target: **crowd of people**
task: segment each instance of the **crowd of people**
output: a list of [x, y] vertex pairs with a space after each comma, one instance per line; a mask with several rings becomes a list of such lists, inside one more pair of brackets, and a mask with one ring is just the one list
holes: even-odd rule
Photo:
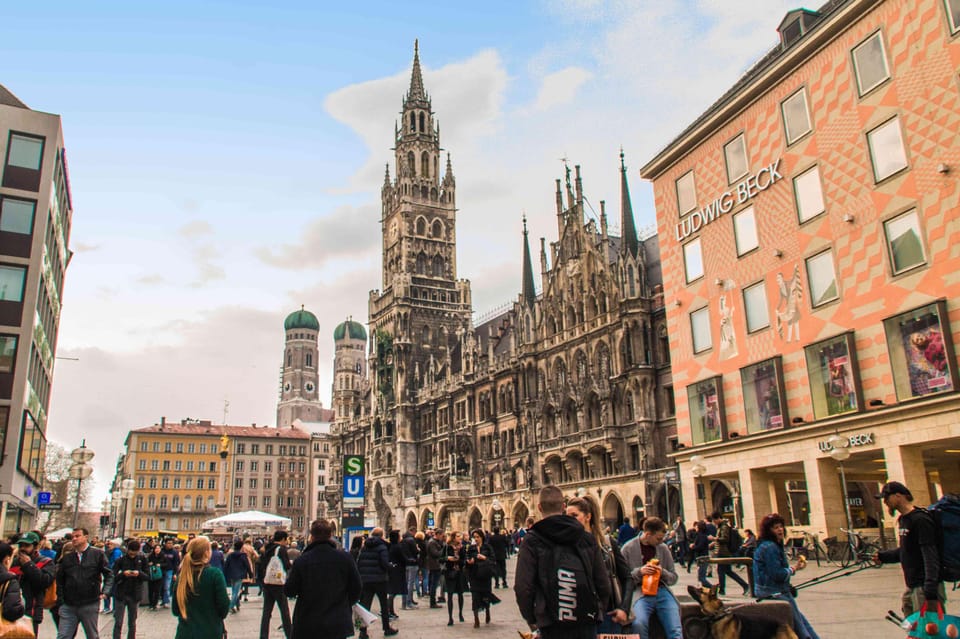
[[[273, 609], [277, 607], [286, 639], [305, 639], [318, 636], [341, 639], [354, 635], [356, 615], [362, 618], [376, 598], [384, 637], [399, 634], [392, 624], [400, 611], [416, 609], [426, 599], [431, 609], [446, 609], [448, 626], [464, 622], [464, 593], [470, 593], [474, 629], [491, 622], [491, 607], [501, 601], [494, 590], [508, 587], [506, 559], [517, 552], [513, 590], [521, 616], [542, 639], [594, 639], [598, 634], [628, 632], [647, 639], [655, 615], [668, 639], [682, 638], [680, 606], [671, 588], [678, 582], [678, 567], [705, 556], [751, 556], [755, 597], [788, 602], [799, 639], [819, 639], [797, 605], [791, 578], [807, 566], [802, 555], [791, 566], [784, 547], [785, 521], [775, 512], [763, 517], [758, 533], [735, 531], [718, 512], [686, 529], [680, 517], [671, 525], [656, 517], [642, 518], [635, 529], [627, 520], [615, 533], [602, 526], [598, 502], [590, 495], [566, 499], [559, 488], [547, 485], [539, 491], [539, 521], [531, 517], [519, 530], [423, 531], [373, 530], [353, 538], [348, 552], [334, 536], [331, 522], [313, 521], [307, 540], [292, 540], [286, 531], [277, 530], [270, 539], [235, 539], [226, 552], [205, 536], [192, 537], [181, 547], [177, 540], [110, 540], [100, 543], [82, 527], [53, 544], [37, 530], [19, 534], [0, 544], [0, 613], [6, 621], [26, 620], [35, 635], [47, 612], [57, 627], [57, 639], [73, 639], [82, 627], [87, 639], [98, 639], [99, 614], [113, 614], [113, 639], [135, 639], [139, 608], [169, 609], [178, 620], [176, 639], [222, 639], [225, 635], [224, 619], [246, 602], [255, 583], [261, 598], [260, 639], [269, 638]], [[877, 555], [875, 562], [901, 562], [907, 589], [902, 602], [905, 616], [924, 604], [944, 605], [944, 591], [940, 579], [935, 522], [925, 509], [914, 508], [910, 491], [902, 484], [890, 481], [878, 496], [892, 513], [899, 513], [900, 547]], [[717, 562], [718, 586], [710, 584], [705, 562], [699, 562], [701, 587], [724, 591], [726, 577], [736, 581], [748, 595], [751, 587], [724, 562]], [[360, 624], [360, 639], [368, 639], [370, 621]], [[296, 601], [292, 616], [288, 607], [290, 598]]]

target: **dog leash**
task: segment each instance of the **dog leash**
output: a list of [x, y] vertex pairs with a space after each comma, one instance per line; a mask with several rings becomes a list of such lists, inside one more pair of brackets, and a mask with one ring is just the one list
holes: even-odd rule
[[810, 579], [793, 587], [798, 590], [822, 583], [834, 580], [863, 571], [879, 568], [881, 564], [875, 564], [871, 562], [864, 562], [855, 568], [840, 568]]

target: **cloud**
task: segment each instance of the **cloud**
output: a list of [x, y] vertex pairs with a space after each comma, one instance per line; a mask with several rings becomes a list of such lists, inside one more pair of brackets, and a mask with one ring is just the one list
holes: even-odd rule
[[151, 274], [144, 275], [134, 280], [139, 284], [147, 286], [154, 286], [163, 284], [166, 282], [165, 278], [161, 275], [157, 273], [153, 273]]
[[213, 234], [214, 230], [212, 226], [208, 222], [201, 220], [196, 220], [186, 223], [177, 229], [177, 234], [182, 237], [187, 238], [195, 238]]
[[298, 242], [281, 245], [277, 248], [263, 247], [256, 250], [257, 257], [266, 264], [279, 268], [295, 270], [322, 267], [331, 260], [344, 257], [361, 258], [374, 252], [380, 243], [379, 230], [379, 211], [377, 206], [371, 203], [360, 206], [343, 205], [332, 213], [311, 222], [301, 234]]
[[[492, 50], [484, 50], [463, 61], [449, 64], [436, 70], [423, 66], [424, 82], [435, 106], [443, 105], [437, 115], [445, 145], [462, 153], [472, 143], [497, 130], [502, 124], [502, 111], [508, 77], [499, 54]], [[410, 82], [410, 70], [406, 69], [393, 76], [347, 86], [330, 94], [325, 101], [325, 108], [330, 115], [356, 132], [371, 153], [369, 158], [344, 187], [332, 190], [338, 192], [370, 191], [371, 186], [382, 184], [385, 160], [391, 165], [391, 174], [395, 174], [392, 158], [382, 152], [390, 147], [397, 115]]]
[[85, 253], [93, 252], [97, 251], [101, 249], [101, 245], [92, 243], [80, 242], [72, 243], [70, 247], [75, 253]]
[[533, 104], [520, 110], [523, 114], [531, 114], [545, 111], [559, 105], [570, 103], [574, 100], [580, 87], [592, 77], [592, 73], [580, 67], [572, 66], [550, 74], [543, 78], [541, 85]]
[[203, 245], [192, 250], [191, 255], [193, 263], [197, 270], [197, 276], [190, 282], [190, 286], [194, 288], [202, 288], [214, 282], [226, 279], [226, 272], [216, 261], [220, 256], [219, 250], [212, 245]]
[[282, 360], [283, 344], [282, 315], [234, 306], [200, 313], [192, 319], [165, 323], [157, 331], [176, 336], [170, 342], [119, 353], [102, 348], [59, 349], [59, 356], [80, 358], [76, 361], [59, 361], [56, 367], [55, 386], [48, 423], [48, 437], [72, 450], [84, 436], [88, 446], [96, 452], [94, 478], [100, 491], [108, 488], [127, 431], [159, 422], [161, 415], [177, 421], [188, 416], [222, 422], [224, 400], [230, 400], [229, 423], [275, 424], [277, 372]]

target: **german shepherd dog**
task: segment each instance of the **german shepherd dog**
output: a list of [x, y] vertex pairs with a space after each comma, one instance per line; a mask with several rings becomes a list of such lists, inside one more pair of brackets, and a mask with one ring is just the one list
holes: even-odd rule
[[[746, 614], [746, 610], [726, 610], [723, 603], [717, 595], [717, 588], [703, 588], [689, 585], [688, 592], [693, 599], [700, 604], [701, 611], [710, 624], [711, 636], [715, 639], [799, 639], [792, 627], [760, 614]], [[761, 606], [753, 606], [754, 611]]]

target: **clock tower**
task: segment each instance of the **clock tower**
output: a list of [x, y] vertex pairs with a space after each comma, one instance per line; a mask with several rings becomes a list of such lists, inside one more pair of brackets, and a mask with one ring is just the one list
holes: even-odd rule
[[393, 174], [387, 164], [382, 191], [382, 290], [371, 291], [369, 302], [371, 372], [373, 423], [372, 453], [391, 462], [372, 472], [382, 472], [382, 481], [391, 490], [375, 505], [383, 522], [390, 511], [398, 512], [398, 501], [418, 494], [417, 423], [417, 391], [429, 380], [438, 380], [452, 375], [452, 352], [458, 348], [461, 337], [470, 329], [472, 305], [469, 281], [457, 279], [456, 256], [456, 186], [449, 152], [443, 157], [440, 142], [440, 128], [423, 80], [416, 42], [410, 83], [402, 104], [400, 121], [395, 125]]
[[302, 308], [289, 314], [284, 323], [285, 335], [285, 344], [281, 374], [281, 385], [277, 413], [277, 428], [288, 428], [298, 419], [304, 422], [317, 422], [321, 420], [322, 403], [319, 399], [318, 384], [318, 337], [319, 323], [316, 315]]

